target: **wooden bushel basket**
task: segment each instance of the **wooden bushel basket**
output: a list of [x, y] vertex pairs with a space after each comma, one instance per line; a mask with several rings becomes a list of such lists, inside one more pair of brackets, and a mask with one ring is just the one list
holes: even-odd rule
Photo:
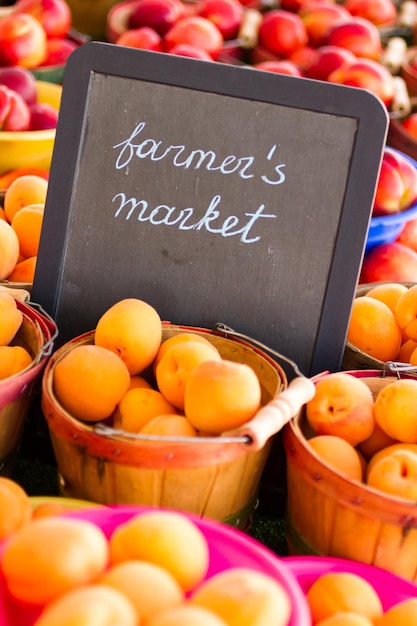
[[[286, 425], [282, 434], [287, 460], [287, 505], [286, 522], [288, 546], [291, 555], [315, 555], [345, 558], [373, 565], [389, 571], [413, 582], [417, 582], [417, 511], [415, 502], [386, 494], [345, 477], [320, 458], [306, 443], [312, 435], [303, 408], [297, 416]], [[362, 379], [370, 388], [375, 396], [381, 388], [396, 380], [397, 376], [370, 370], [350, 373]]]
[[23, 346], [33, 357], [32, 363], [22, 371], [11, 377], [0, 381], [0, 475], [7, 476], [11, 473], [22, 437], [24, 424], [33, 396], [33, 392], [40, 378], [52, 350], [57, 331], [53, 322], [41, 309], [37, 310], [37, 305], [16, 300], [17, 307], [23, 312], [23, 319], [22, 324], [11, 344]]
[[[252, 430], [253, 419], [244, 429], [217, 437], [171, 437], [134, 435], [99, 424], [84, 423], [74, 418], [59, 405], [53, 390], [53, 376], [55, 364], [76, 345], [93, 343], [94, 331], [86, 333], [65, 344], [50, 359], [43, 378], [42, 397], [42, 409], [47, 422], [57, 463], [59, 489], [63, 496], [106, 504], [135, 504], [173, 508], [222, 521], [238, 528], [246, 528], [257, 502], [259, 480], [270, 450], [274, 433], [296, 413], [305, 400], [303, 389], [288, 388], [286, 375], [278, 363], [256, 347], [241, 339], [230, 339], [205, 329], [167, 324], [163, 329], [163, 341], [181, 332], [192, 332], [203, 335], [218, 348], [223, 358], [246, 363], [254, 369], [260, 379], [262, 390], [262, 404], [269, 406], [276, 396], [286, 390], [287, 397], [277, 421], [268, 418], [259, 420], [267, 427]], [[309, 383], [305, 388], [309, 395], [314, 384], [305, 378]]]

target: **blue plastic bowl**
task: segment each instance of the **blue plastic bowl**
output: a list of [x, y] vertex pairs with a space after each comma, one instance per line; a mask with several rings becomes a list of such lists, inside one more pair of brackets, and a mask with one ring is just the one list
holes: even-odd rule
[[[400, 233], [407, 222], [417, 217], [417, 202], [405, 210], [391, 215], [377, 216], [371, 218], [368, 233], [365, 252], [367, 252], [377, 245], [384, 243], [389, 243], [394, 241]], [[417, 169], [417, 162], [406, 154], [394, 149], [390, 147], [393, 151], [398, 153], [407, 158]]]

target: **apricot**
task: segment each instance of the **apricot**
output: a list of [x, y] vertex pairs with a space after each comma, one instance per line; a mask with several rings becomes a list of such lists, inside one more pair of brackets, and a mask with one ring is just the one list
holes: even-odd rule
[[105, 585], [101, 585], [96, 583], [83, 586], [67, 592], [46, 606], [34, 624], [34, 626], [93, 626], [109, 626], [114, 625], [135, 626], [139, 624], [135, 610], [130, 600], [122, 593]]
[[374, 626], [414, 626], [417, 622], [417, 598], [412, 597], [401, 600], [386, 610], [384, 614], [377, 617], [374, 622]]
[[228, 626], [228, 623], [213, 612], [205, 608], [189, 604], [182, 605], [166, 609], [150, 617], [147, 622], [147, 626]]
[[78, 345], [67, 352], [55, 365], [53, 372], [53, 386], [56, 397], [65, 410], [78, 419], [90, 422], [102, 420], [111, 416], [120, 401], [127, 391], [130, 383], [130, 375], [126, 365], [115, 353], [103, 347], [95, 345]]
[[1, 512], [0, 519], [0, 541], [10, 536], [26, 524], [30, 522], [32, 514], [32, 508], [30, 498], [24, 489], [17, 483], [13, 480], [3, 476], [0, 476], [0, 508]]
[[153, 389], [151, 383], [147, 381], [144, 377], [138, 374], [134, 375], [132, 375], [131, 378], [130, 382], [129, 389], [142, 388]]
[[7, 278], [11, 282], [26, 283], [30, 284], [34, 282], [35, 272], [36, 270], [37, 256], [27, 258], [23, 259], [17, 262], [14, 268]]
[[218, 434], [238, 427], [252, 419], [261, 406], [261, 396], [262, 392], [260, 382], [254, 370], [247, 364], [222, 359], [217, 361], [212, 360], [200, 363], [190, 373], [185, 385], [184, 404], [184, 413], [191, 424], [198, 430], [211, 434]]
[[417, 444], [398, 443], [394, 443], [382, 449], [374, 454], [370, 459], [367, 466], [367, 474], [371, 471], [374, 465], [381, 459], [391, 455], [395, 452], [399, 450], [400, 451], [407, 450], [417, 455]]
[[23, 319], [23, 314], [17, 307], [15, 299], [7, 292], [0, 292], [0, 346], [8, 346], [15, 336], [21, 326]]
[[385, 303], [372, 297], [366, 296], [361, 296], [354, 299], [352, 306], [351, 315], [349, 322], [347, 334], [347, 338], [355, 347], [376, 359], [386, 362], [394, 359], [398, 352], [402, 342], [402, 334], [396, 316]]
[[140, 373], [153, 362], [161, 343], [162, 335], [162, 322], [156, 310], [149, 304], [141, 300], [133, 298], [127, 298], [117, 302], [112, 306], [100, 317], [95, 330], [95, 345], [111, 350], [122, 359], [131, 375]]
[[381, 600], [373, 586], [364, 577], [352, 572], [331, 571], [320, 575], [315, 580], [307, 591], [306, 596], [311, 612], [313, 623], [318, 623], [339, 612], [351, 612], [358, 613], [372, 622], [384, 612]]
[[367, 484], [374, 488], [387, 493], [412, 500], [417, 502], [417, 454], [409, 450], [401, 449], [397, 449], [377, 461], [375, 460], [367, 474]]
[[417, 341], [417, 285], [410, 286], [405, 293], [399, 297], [395, 309], [395, 316], [398, 324], [402, 330], [405, 337], [412, 340]]
[[5, 280], [10, 275], [19, 259], [19, 241], [17, 235], [11, 226], [7, 221], [0, 220], [0, 280]]
[[177, 414], [177, 409], [157, 390], [144, 387], [138, 387], [136, 388], [130, 388], [119, 402], [113, 414], [113, 424], [114, 428], [121, 429], [127, 432], [138, 433], [151, 419], [163, 414]]
[[179, 512], [164, 510], [149, 510], [134, 516], [116, 528], [109, 539], [111, 564], [115, 564], [137, 559], [151, 562], [164, 568], [173, 575], [184, 591], [189, 591], [202, 581], [207, 572], [209, 563], [209, 547], [204, 534], [193, 521]]
[[395, 358], [395, 361], [406, 363], [410, 363], [411, 356], [414, 351], [417, 347], [417, 342], [413, 340], [409, 339], [403, 342]]
[[154, 370], [163, 356], [171, 347], [180, 343], [184, 343], [190, 341], [199, 341], [214, 347], [207, 338], [202, 335], [196, 333], [190, 332], [182, 332], [178, 334], [168, 338], [162, 342], [159, 349], [154, 361]]
[[179, 605], [185, 600], [185, 595], [177, 580], [168, 570], [156, 564], [141, 560], [132, 560], [113, 565], [97, 580], [101, 584], [108, 585], [126, 595], [132, 603], [140, 619], [146, 621], [155, 613], [167, 608]]
[[332, 615], [329, 617], [319, 622], [317, 622], [316, 626], [373, 626], [373, 624], [370, 620], [363, 616], [359, 614], [352, 612], [341, 612]]
[[362, 380], [344, 372], [334, 372], [317, 381], [315, 396], [306, 405], [306, 418], [316, 435], [332, 435], [340, 437], [354, 446], [368, 438], [372, 433], [374, 426], [373, 406], [374, 402], [371, 390]]
[[391, 282], [389, 283], [383, 283], [377, 284], [366, 292], [366, 296], [369, 297], [375, 298], [380, 301], [387, 305], [394, 314], [397, 301], [401, 295], [407, 292], [408, 287], [400, 283]]
[[374, 428], [370, 436], [365, 440], [358, 444], [357, 448], [367, 461], [368, 461], [378, 452], [388, 446], [392, 445], [398, 441], [390, 437], [384, 432], [375, 420]]
[[254, 569], [243, 567], [233, 567], [222, 571], [203, 581], [190, 597], [190, 602], [198, 606], [202, 606], [220, 616], [230, 626], [259, 626], [264, 625], [284, 626], [288, 625], [292, 610], [290, 597], [285, 589], [277, 580], [262, 572]]
[[155, 375], [158, 388], [168, 401], [180, 410], [184, 410], [184, 399], [186, 383], [193, 369], [198, 365], [204, 361], [221, 361], [221, 355], [215, 347], [198, 341], [190, 342], [177, 343], [173, 346], [163, 355], [155, 369]]
[[13, 181], [6, 190], [4, 196], [4, 209], [8, 222], [11, 224], [16, 213], [25, 206], [36, 204], [45, 204], [48, 186], [48, 181], [42, 176], [30, 174], [20, 176]]
[[413, 379], [399, 379], [387, 385], [380, 390], [375, 398], [374, 407], [374, 416], [376, 421], [380, 427], [388, 436], [401, 442], [409, 443], [413, 443], [417, 442], [417, 380]]
[[20, 346], [0, 346], [0, 380], [4, 380], [21, 372], [31, 365], [33, 360], [32, 357], [24, 347]]
[[0, 567], [8, 589], [12, 596], [18, 600], [37, 605], [44, 605], [73, 588], [90, 583], [103, 573], [108, 563], [109, 549], [107, 538], [100, 528], [87, 520], [57, 516], [37, 518], [24, 525], [7, 539], [0, 558]]
[[328, 435], [318, 435], [308, 440], [308, 444], [319, 457], [331, 466], [334, 470], [339, 472], [352, 480], [361, 481], [363, 477], [362, 464], [360, 457], [356, 449], [349, 443], [345, 440], [339, 437]]
[[196, 429], [191, 424], [185, 416], [177, 414], [177, 415], [170, 414], [166, 415], [160, 415], [153, 418], [148, 422], [144, 426], [140, 431], [140, 435], [152, 435], [174, 437], [196, 437], [198, 434]]
[[16, 233], [19, 241], [19, 247], [20, 253], [24, 258], [35, 257], [38, 253], [42, 228], [44, 209], [44, 204], [31, 204], [20, 209], [14, 216], [11, 222], [11, 226]]

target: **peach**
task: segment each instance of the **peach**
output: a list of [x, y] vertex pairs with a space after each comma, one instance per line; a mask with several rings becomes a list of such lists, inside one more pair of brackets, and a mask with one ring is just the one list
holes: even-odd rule
[[307, 45], [308, 41], [307, 31], [304, 23], [298, 15], [282, 9], [272, 9], [264, 14], [259, 29], [258, 37], [260, 45], [268, 51], [283, 57], [287, 57], [300, 47]]
[[417, 342], [417, 285], [413, 285], [404, 292], [398, 299], [395, 308], [395, 316], [400, 327], [401, 328], [406, 339], [410, 339]]
[[46, 56], [46, 47], [47, 37], [44, 29], [35, 17], [27, 13], [19, 13], [13, 12], [1, 18], [0, 23], [0, 66], [21, 66], [30, 69], [37, 67], [42, 63]]
[[392, 495], [409, 499], [415, 501], [417, 500], [417, 454], [409, 450], [400, 450], [398, 449], [378, 460], [374, 462], [371, 468], [368, 472], [366, 481], [369, 486]]
[[374, 426], [373, 406], [374, 402], [372, 394], [369, 388], [362, 380], [347, 373], [336, 372], [326, 376], [317, 382], [315, 396], [306, 405], [306, 418], [316, 435], [331, 435], [340, 437], [354, 446], [368, 438], [371, 434]]
[[410, 134], [412, 138], [417, 139], [417, 112], [412, 112], [410, 115], [402, 119], [400, 122], [403, 128]]
[[70, 29], [72, 22], [72, 15], [70, 7], [66, 0], [17, 0], [14, 5], [15, 12], [20, 12], [31, 15], [37, 19], [43, 28], [46, 34], [48, 39], [54, 37], [64, 37]]
[[417, 443], [417, 380], [413, 379], [399, 379], [390, 383], [379, 391], [375, 399], [374, 406], [374, 414], [375, 420], [382, 430], [390, 437], [400, 442], [409, 443]]
[[47, 50], [45, 59], [40, 65], [39, 67], [60, 65], [65, 64], [70, 54], [80, 46], [77, 43], [70, 39], [63, 37], [53, 37], [47, 39]]
[[395, 3], [391, 0], [346, 0], [344, 6], [352, 16], [358, 16], [366, 19], [378, 26], [391, 26], [395, 24], [397, 20], [397, 9]]
[[30, 112], [30, 122], [29, 129], [34, 131], [39, 130], [55, 129], [57, 127], [58, 119], [58, 111], [55, 107], [48, 103], [42, 102], [38, 102], [30, 106], [29, 110]]
[[[384, 104], [389, 107], [393, 99], [395, 91], [394, 82], [394, 77], [387, 68], [375, 60], [368, 58], [358, 58], [355, 62], [346, 64], [333, 71], [328, 77], [328, 81], [340, 84], [366, 89], [381, 99]], [[329, 39], [328, 45], [338, 45]], [[351, 51], [355, 54], [354, 50]]]
[[197, 15], [195, 16], [191, 15], [180, 20], [167, 32], [163, 39], [164, 48], [168, 53], [176, 45], [185, 43], [193, 45], [206, 51], [214, 60], [217, 59], [223, 45], [224, 39], [220, 31], [214, 23], [207, 19]]
[[136, 29], [145, 26], [152, 28], [162, 37], [170, 30], [175, 23], [185, 16], [185, 9], [181, 0], [137, 0], [130, 13], [128, 19], [128, 29]]
[[36, 80], [33, 73], [29, 70], [25, 68], [17, 66], [12, 67], [0, 67], [0, 83], [19, 93], [22, 98], [30, 105], [35, 103], [37, 100], [37, 95]]
[[29, 106], [20, 94], [4, 85], [0, 84], [1, 102], [2, 103], [6, 102], [6, 109], [1, 105], [0, 105], [3, 111], [1, 114], [1, 130], [6, 131], [24, 131], [29, 130], [31, 116]]
[[417, 217], [408, 221], [403, 228], [395, 240], [396, 242], [406, 246], [417, 252]]
[[385, 281], [392, 282], [417, 282], [417, 252], [406, 246], [400, 243], [394, 242], [380, 244], [374, 247], [366, 254], [362, 264], [360, 282], [364, 283], [381, 282]]
[[324, 43], [331, 45], [336, 45], [345, 48], [349, 50], [358, 57], [370, 59], [374, 61], [379, 61], [382, 50], [382, 45], [380, 33], [376, 25], [366, 19], [359, 17], [353, 17], [348, 20], [343, 18], [333, 23], [328, 30]]
[[146, 26], [135, 29], [131, 29], [124, 32], [119, 36], [115, 43], [118, 45], [142, 49], [146, 49], [156, 51], [162, 51], [162, 38], [155, 30]]
[[292, 62], [299, 68], [304, 76], [311, 65], [315, 63], [318, 55], [317, 49], [314, 48], [308, 45], [295, 49], [287, 58], [287, 60]]
[[318, 47], [326, 44], [327, 33], [331, 25], [342, 19], [348, 20], [352, 17], [344, 5], [331, 2], [327, 0], [317, 0], [303, 5], [300, 9], [298, 13], [304, 24], [307, 32], [309, 46]]
[[170, 54], [203, 60], [208, 61], [213, 61], [214, 59], [204, 50], [194, 45], [188, 44], [177, 44], [170, 49], [169, 54]]
[[291, 61], [283, 59], [284, 60], [270, 61], [265, 61], [254, 64], [253, 68], [260, 70], [281, 74], [299, 77], [303, 75], [297, 65]]
[[381, 165], [376, 191], [372, 213], [374, 216], [385, 215], [399, 212], [403, 198], [406, 194], [406, 185], [398, 169], [392, 161], [384, 154]]
[[385, 146], [383, 158], [393, 165], [396, 168], [404, 182], [405, 188], [405, 192], [400, 202], [399, 207], [400, 212], [408, 208], [417, 201], [417, 169], [413, 163], [408, 159], [406, 155], [391, 148]]
[[19, 259], [19, 241], [17, 235], [9, 223], [3, 220], [0, 220], [0, 280], [6, 279], [11, 273]]
[[242, 22], [244, 13], [242, 5], [239, 0], [203, 0], [197, 14], [210, 20], [215, 24], [222, 34], [225, 40], [229, 40], [237, 37], [239, 28]]
[[350, 51], [339, 46], [323, 45], [316, 49], [317, 54], [315, 58], [306, 70], [306, 76], [313, 79], [326, 81], [332, 72], [347, 63], [352, 64], [356, 59], [355, 55]]

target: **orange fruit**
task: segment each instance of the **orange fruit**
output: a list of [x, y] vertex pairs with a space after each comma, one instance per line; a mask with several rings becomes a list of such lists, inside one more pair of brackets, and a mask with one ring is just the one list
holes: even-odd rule
[[398, 352], [402, 342], [402, 334], [398, 323], [396, 317], [388, 306], [384, 302], [368, 296], [361, 296], [354, 299], [352, 306], [351, 315], [348, 327], [347, 338], [355, 347], [376, 359], [386, 362], [394, 359]]
[[78, 419], [86, 421], [97, 421], [105, 419], [111, 415], [129, 387], [130, 381], [130, 374], [124, 362], [113, 352], [105, 348], [95, 345], [78, 345], [69, 350], [62, 358], [57, 361], [53, 370], [53, 386], [56, 397], [65, 410]]
[[184, 593], [178, 582], [168, 570], [156, 564], [141, 560], [132, 560], [113, 565], [100, 578], [98, 582], [107, 585], [121, 592], [127, 596], [134, 606], [140, 619], [146, 621], [154, 614], [166, 608], [181, 604], [185, 599]]
[[13, 270], [19, 258], [19, 241], [17, 235], [11, 225], [7, 222], [3, 220], [0, 220], [0, 280], [7, 279]]
[[398, 324], [402, 330], [405, 337], [412, 340], [417, 341], [417, 285], [408, 288], [404, 294], [400, 296], [396, 304], [395, 312], [395, 316]]
[[139, 387], [129, 389], [118, 404], [113, 415], [113, 424], [114, 428], [121, 429], [127, 432], [138, 433], [151, 419], [161, 415], [172, 413], [177, 415], [177, 409], [158, 391], [154, 389], [143, 387]]
[[228, 626], [228, 623], [211, 611], [203, 607], [189, 604], [182, 604], [184, 605], [168, 608], [150, 617], [147, 622], [147, 626]]
[[0, 565], [8, 590], [14, 598], [23, 602], [44, 605], [66, 592], [78, 586], [90, 583], [103, 573], [108, 563], [109, 549], [107, 538], [98, 526], [86, 520], [59, 516], [38, 517], [25, 525], [8, 538], [0, 558]]
[[401, 600], [386, 610], [384, 614], [376, 618], [374, 622], [374, 626], [415, 626], [417, 623], [417, 598], [412, 597]]
[[417, 380], [411, 379], [401, 379], [390, 383], [380, 390], [375, 398], [374, 409], [374, 413], [375, 419], [381, 429], [390, 437], [401, 442], [409, 443], [413, 443], [417, 442]]
[[360, 614], [372, 622], [383, 613], [381, 600], [373, 586], [366, 579], [355, 573], [351, 572], [330, 571], [319, 576], [312, 584], [307, 592], [306, 597], [310, 607], [313, 621], [315, 624], [339, 612], [352, 612]]
[[29, 497], [24, 489], [17, 483], [13, 480], [6, 477], [0, 476], [0, 508], [1, 512], [0, 519], [0, 542], [8, 537], [25, 525], [31, 520], [32, 512], [32, 507]]
[[175, 344], [163, 355], [155, 369], [155, 375], [158, 388], [171, 404], [181, 410], [184, 410], [184, 398], [186, 383], [192, 371], [196, 366], [204, 361], [214, 360], [221, 361], [221, 355], [214, 346], [203, 343], [199, 341], [190, 341]]
[[15, 336], [21, 325], [23, 320], [23, 314], [17, 307], [15, 299], [8, 293], [4, 291], [5, 292], [0, 292], [0, 346], [8, 346]]
[[37, 260], [37, 256], [27, 258], [23, 259], [17, 262], [14, 268], [8, 277], [8, 280], [12, 282], [29, 283], [33, 283], [35, 274]]
[[160, 415], [153, 418], [144, 425], [140, 432], [141, 435], [152, 435], [174, 437], [196, 437], [198, 434], [195, 428], [190, 423], [186, 417], [182, 415], [177, 415], [169, 414], [167, 415]]
[[353, 480], [361, 481], [363, 477], [362, 465], [360, 457], [356, 449], [350, 443], [339, 437], [328, 435], [319, 435], [309, 439], [308, 444], [318, 456], [335, 470]]
[[317, 381], [315, 396], [306, 403], [306, 418], [316, 435], [331, 435], [340, 437], [354, 446], [368, 438], [372, 432], [375, 424], [373, 412], [374, 402], [372, 393], [367, 385], [361, 379], [344, 372], [334, 372]]
[[34, 204], [45, 204], [46, 200], [48, 185], [48, 181], [42, 176], [32, 174], [28, 174], [19, 177], [14, 180], [5, 191], [4, 198], [4, 208], [7, 219], [10, 224], [18, 211], [26, 206]]
[[234, 429], [250, 420], [260, 408], [262, 391], [259, 379], [253, 369], [247, 364], [222, 359], [216, 361], [212, 360], [200, 363], [191, 371], [186, 382], [184, 400], [184, 412], [186, 417], [196, 429], [212, 434], [217, 434]]
[[19, 246], [20, 254], [25, 258], [36, 257], [38, 253], [40, 241], [43, 220], [44, 208], [44, 204], [31, 204], [19, 210], [14, 216], [11, 222], [11, 226], [16, 233], [19, 241]]
[[30, 366], [33, 361], [32, 357], [24, 347], [20, 346], [0, 346], [0, 380], [4, 380], [21, 372], [25, 369]]
[[400, 296], [406, 292], [407, 292], [408, 287], [402, 284], [393, 282], [383, 283], [377, 284], [366, 292], [366, 296], [375, 298], [386, 304], [395, 315], [395, 310], [396, 304]]
[[133, 298], [127, 298], [116, 303], [103, 314], [96, 325], [95, 334], [95, 344], [113, 351], [124, 361], [131, 375], [138, 374], [151, 364], [157, 353], [162, 339], [162, 322], [156, 310], [149, 304], [141, 300]]
[[88, 584], [68, 591], [46, 606], [33, 626], [135, 626], [139, 626], [136, 612], [130, 600], [122, 593], [105, 585], [95, 584]]
[[246, 626], [261, 625], [288, 626], [292, 610], [290, 597], [283, 585], [269, 575], [254, 569], [243, 567], [233, 567], [222, 571], [203, 581], [191, 595], [190, 599], [191, 603], [205, 608], [220, 616], [230, 626]]
[[164, 510], [149, 510], [134, 516], [116, 528], [109, 539], [110, 547], [111, 563], [114, 564], [137, 559], [151, 562], [164, 568], [170, 572], [178, 582], [184, 591], [188, 591], [202, 581], [208, 569], [209, 561], [209, 548], [205, 536], [195, 523], [180, 512]]

